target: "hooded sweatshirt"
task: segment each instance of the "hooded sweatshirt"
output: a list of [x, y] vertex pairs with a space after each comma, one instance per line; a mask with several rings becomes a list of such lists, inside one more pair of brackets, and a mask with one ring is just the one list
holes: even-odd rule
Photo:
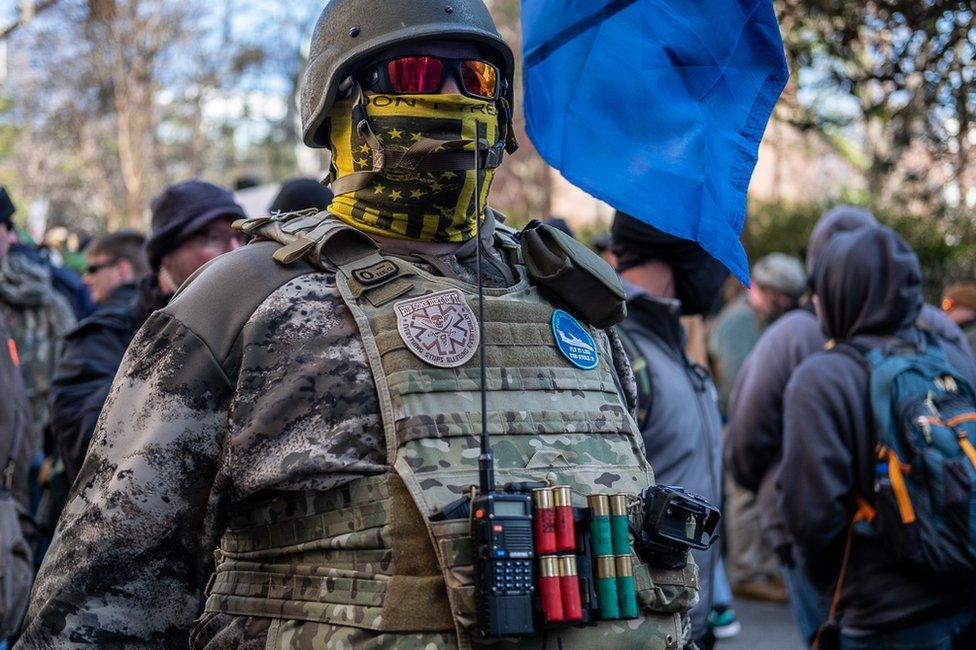
[[[775, 479], [782, 454], [783, 426], [783, 394], [793, 373], [803, 360], [824, 348], [828, 340], [811, 308], [793, 310], [775, 321], [763, 334], [741, 369], [733, 388], [729, 402], [725, 452], [727, 465], [737, 483], [758, 493], [761, 516], [772, 547], [781, 547], [788, 543], [778, 510], [779, 492]], [[876, 225], [876, 221], [871, 214], [859, 208], [840, 206], [825, 214], [814, 229], [808, 246], [807, 269], [812, 275], [819, 254], [836, 234]], [[920, 325], [937, 336], [954, 363], [976, 374], [976, 363], [964, 334], [942, 311], [930, 305], [924, 305], [918, 320]]]
[[[868, 371], [854, 355], [833, 351], [815, 353], [800, 364], [789, 381], [784, 398], [784, 432], [783, 469], [780, 473], [783, 516], [810, 579], [824, 591], [831, 589], [838, 576], [848, 530], [853, 516], [855, 492], [872, 502], [876, 439], [871, 412]], [[923, 306], [918, 258], [899, 236], [885, 227], [870, 227], [833, 236], [815, 263], [814, 284], [825, 335], [838, 341], [873, 347], [893, 336], [916, 342], [921, 335], [916, 323]], [[912, 626], [948, 615], [962, 607], [973, 607], [974, 586], [938, 581], [888, 556], [881, 539], [855, 535], [841, 602], [844, 629], [856, 634]], [[971, 362], [966, 368], [950, 346], [943, 345], [949, 360], [970, 383], [976, 381]]]

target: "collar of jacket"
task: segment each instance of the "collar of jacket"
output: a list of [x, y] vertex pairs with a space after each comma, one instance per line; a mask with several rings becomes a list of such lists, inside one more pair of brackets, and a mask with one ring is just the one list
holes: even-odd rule
[[628, 319], [654, 334], [673, 350], [684, 354], [685, 334], [680, 322], [681, 310], [681, 302], [677, 300], [650, 295], [647, 291], [623, 278], [621, 278], [627, 297]]
[[119, 331], [130, 331], [134, 334], [144, 319], [140, 320], [138, 304], [138, 284], [134, 282], [121, 285], [112, 291], [106, 300], [101, 303], [95, 313], [79, 322], [76, 328], [66, 335], [68, 340], [73, 340], [94, 329], [107, 329]]
[[102, 310], [124, 310], [128, 309], [138, 293], [138, 285], [136, 281], [120, 285], [114, 289], [99, 307]]
[[172, 297], [170, 294], [164, 294], [159, 287], [158, 275], [150, 274], [139, 281], [137, 287], [138, 294], [136, 300], [136, 313], [137, 327], [141, 325], [153, 312], [166, 307]]

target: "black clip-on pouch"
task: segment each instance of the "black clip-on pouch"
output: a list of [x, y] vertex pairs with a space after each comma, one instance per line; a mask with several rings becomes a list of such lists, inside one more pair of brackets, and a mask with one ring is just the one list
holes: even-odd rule
[[627, 315], [624, 289], [614, 269], [599, 256], [579, 241], [557, 229], [534, 219], [521, 233], [521, 244], [522, 256], [530, 279], [558, 301], [568, 306], [590, 324], [601, 329], [607, 329], [622, 321]]

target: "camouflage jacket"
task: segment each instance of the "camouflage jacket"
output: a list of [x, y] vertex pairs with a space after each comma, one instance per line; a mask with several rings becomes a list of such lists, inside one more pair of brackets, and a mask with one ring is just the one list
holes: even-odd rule
[[[248, 502], [274, 492], [328, 489], [387, 470], [380, 410], [367, 358], [354, 320], [337, 291], [333, 274], [311, 270], [277, 288], [253, 310], [231, 348], [226, 353], [209, 349], [181, 319], [181, 298], [191, 297], [203, 276], [165, 309], [152, 315], [129, 347], [35, 586], [21, 646], [29, 648], [70, 647], [83, 644], [153, 648], [186, 646], [191, 626], [202, 609], [204, 589], [213, 569], [213, 553], [231, 515], [247, 508]], [[198, 624], [194, 647], [266, 648], [271, 620], [210, 614]], [[472, 281], [474, 260], [468, 245], [451, 255], [428, 256], [432, 273], [447, 271]], [[615, 364], [633, 406], [636, 390], [623, 349], [613, 337]], [[501, 256], [492, 246], [485, 283], [503, 287], [496, 265]], [[245, 278], [227, 277], [226, 289], [245, 300], [249, 287]], [[232, 256], [247, 253], [249, 246], [216, 261], [204, 274], [220, 274]], [[358, 642], [381, 644], [366, 633]], [[275, 264], [268, 255], [266, 272], [273, 272]], [[222, 313], [212, 313], [213, 322], [222, 323]]]
[[31, 448], [35, 453], [43, 448], [43, 432], [49, 421], [48, 399], [56, 366], [61, 354], [65, 335], [75, 327], [75, 318], [69, 304], [52, 286], [50, 270], [29, 259], [26, 255], [10, 253], [0, 267], [0, 311], [10, 327], [20, 356], [21, 370], [30, 409], [32, 427]]

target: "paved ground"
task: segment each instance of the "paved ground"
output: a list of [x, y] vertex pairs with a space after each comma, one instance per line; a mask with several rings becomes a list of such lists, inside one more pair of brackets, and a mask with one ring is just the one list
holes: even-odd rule
[[742, 632], [734, 639], [719, 641], [716, 650], [805, 650], [795, 627], [789, 606], [740, 600], [733, 604], [742, 626]]

